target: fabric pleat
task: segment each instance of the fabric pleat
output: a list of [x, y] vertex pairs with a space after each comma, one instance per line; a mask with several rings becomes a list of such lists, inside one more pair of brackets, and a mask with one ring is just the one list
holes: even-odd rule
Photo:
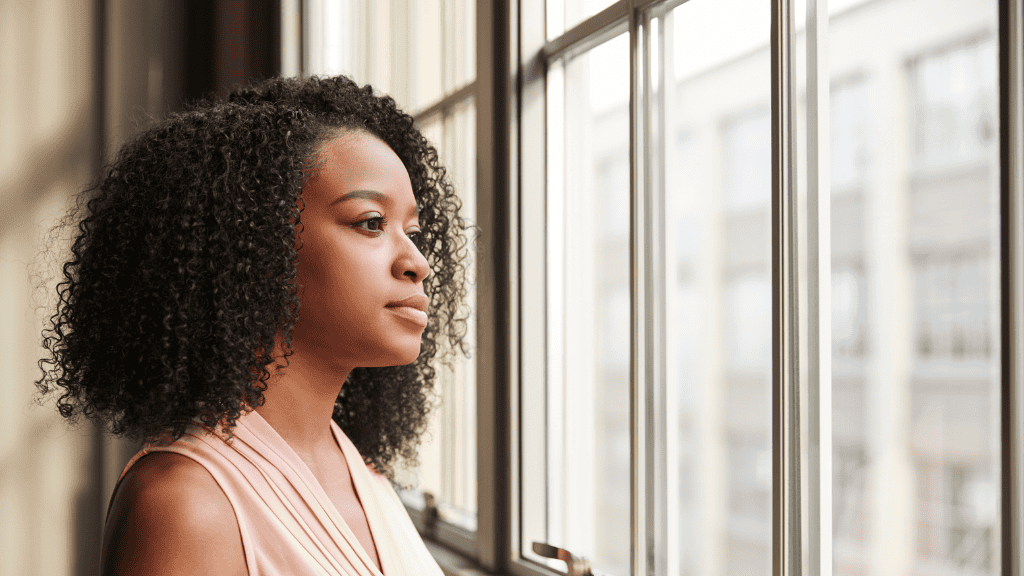
[[[275, 430], [254, 410], [239, 417], [230, 441], [201, 426], [192, 426], [181, 439], [169, 444], [156, 442], [145, 445], [127, 464], [119, 479], [118, 484], [135, 462], [147, 454], [158, 451], [177, 453], [190, 458], [208, 470], [230, 502], [240, 529], [249, 576], [339, 576], [383, 576], [308, 467]], [[332, 420], [330, 426], [350, 470], [357, 496], [362, 504], [385, 576], [442, 576], [442, 572], [425, 547], [397, 494], [386, 478], [365, 465], [355, 446]]]

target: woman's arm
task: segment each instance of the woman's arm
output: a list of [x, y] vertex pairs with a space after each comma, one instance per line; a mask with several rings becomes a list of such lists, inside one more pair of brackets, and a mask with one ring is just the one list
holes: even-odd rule
[[198, 463], [185, 456], [166, 452], [155, 452], [145, 456], [133, 465], [122, 481], [112, 502], [104, 537], [101, 571], [102, 576], [148, 576], [209, 575], [243, 576], [248, 573], [238, 524], [229, 501], [212, 476]]

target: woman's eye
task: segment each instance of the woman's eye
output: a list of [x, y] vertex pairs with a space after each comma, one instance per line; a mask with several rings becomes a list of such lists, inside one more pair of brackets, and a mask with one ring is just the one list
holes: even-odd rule
[[423, 233], [417, 226], [406, 231], [407, 235], [410, 239], [422, 253], [423, 247]]
[[375, 234], [375, 235], [384, 232], [384, 227], [387, 221], [383, 216], [372, 216], [353, 225], [353, 226]]

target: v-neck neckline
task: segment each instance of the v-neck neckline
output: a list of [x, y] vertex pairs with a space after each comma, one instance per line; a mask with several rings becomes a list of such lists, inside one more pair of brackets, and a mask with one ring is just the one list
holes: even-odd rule
[[[367, 513], [368, 501], [376, 498], [371, 486], [364, 485], [364, 480], [373, 478], [363, 478], [369, 474], [364, 462], [351, 442], [332, 418], [330, 424], [334, 438], [344, 460], [352, 482], [354, 491], [361, 507], [367, 524], [367, 528], [376, 551], [377, 558], [380, 563], [379, 568], [373, 563], [369, 553], [360, 543], [360, 547], [371, 561], [371, 566], [380, 572], [381, 576], [385, 576], [384, 555], [381, 551], [381, 533], [376, 525], [377, 521], [376, 515]], [[359, 470], [355, 470], [351, 463], [356, 461]], [[335, 508], [335, 512], [341, 518], [340, 512]]]
[[362, 563], [369, 569], [372, 576], [386, 576], [384, 555], [381, 551], [382, 531], [373, 515], [366, 512], [368, 500], [373, 499], [372, 486], [366, 486], [362, 474], [369, 474], [368, 470], [359, 470], [357, 466], [353, 467], [350, 463], [355, 462], [362, 464], [362, 459], [333, 418], [330, 423], [332, 434], [348, 469], [352, 484], [362, 510], [381, 565], [378, 567], [328, 495], [323, 486], [306, 463], [270, 423], [255, 410], [249, 412], [260, 422], [254, 427], [246, 422], [247, 427], [259, 437], [259, 428], [266, 428], [266, 433], [272, 437], [263, 440], [269, 444], [280, 444], [290, 457], [285, 459], [304, 482], [330, 522], [337, 528], [362, 558]]

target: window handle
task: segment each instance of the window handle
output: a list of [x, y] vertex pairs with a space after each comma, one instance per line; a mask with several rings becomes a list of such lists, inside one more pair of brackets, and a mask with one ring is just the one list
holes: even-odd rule
[[534, 542], [532, 546], [534, 553], [543, 557], [553, 559], [564, 561], [567, 565], [567, 576], [594, 576], [591, 571], [590, 563], [586, 558], [575, 556], [568, 551], [542, 542]]

